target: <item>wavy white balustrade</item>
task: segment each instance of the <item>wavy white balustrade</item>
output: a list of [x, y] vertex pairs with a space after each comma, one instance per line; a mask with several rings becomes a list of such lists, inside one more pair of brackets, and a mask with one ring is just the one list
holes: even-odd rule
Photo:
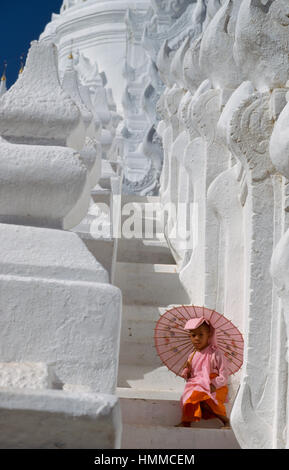
[[[285, 359], [288, 303], [286, 270], [288, 214], [288, 186], [287, 182], [288, 110], [285, 99], [287, 91], [288, 69], [288, 2], [281, 0], [227, 0], [221, 5], [211, 1], [207, 5], [203, 34], [191, 41], [185, 39], [175, 47], [168, 39], [160, 51], [160, 74], [167, 87], [159, 102], [163, 112], [163, 119], [158, 128], [163, 140], [165, 156], [160, 189], [162, 203], [185, 200], [198, 203], [198, 245], [183, 259], [177, 249], [178, 241], [170, 245], [180, 267], [180, 278], [190, 296], [192, 302], [222, 311], [239, 326], [245, 337], [245, 356], [242, 371], [232, 382], [232, 399], [240, 382], [241, 386], [232, 413], [232, 425], [240, 445], [245, 448], [283, 448], [288, 446], [286, 414], [288, 390], [285, 378], [288, 365]], [[170, 99], [180, 93], [179, 113], [173, 114]], [[184, 64], [182, 75], [179, 67], [180, 61]], [[282, 298], [283, 317], [278, 295]], [[186, 132], [187, 143], [181, 136]], [[184, 171], [189, 177], [188, 185]]]

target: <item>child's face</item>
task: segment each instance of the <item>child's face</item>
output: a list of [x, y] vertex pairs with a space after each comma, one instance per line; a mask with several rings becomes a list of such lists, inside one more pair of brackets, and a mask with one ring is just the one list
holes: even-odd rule
[[208, 346], [209, 342], [210, 332], [208, 328], [203, 325], [202, 325], [196, 329], [192, 330], [190, 330], [190, 337], [192, 342], [195, 349], [199, 351], [203, 349]]

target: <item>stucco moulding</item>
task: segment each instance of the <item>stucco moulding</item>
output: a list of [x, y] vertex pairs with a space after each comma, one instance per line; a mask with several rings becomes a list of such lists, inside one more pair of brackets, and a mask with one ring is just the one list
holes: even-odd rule
[[0, 108], [0, 135], [12, 142], [30, 143], [57, 145], [65, 145], [81, 121], [81, 115], [78, 107], [71, 99], [68, 94], [64, 92], [59, 83], [57, 65], [57, 49], [52, 43], [35, 42], [31, 44], [24, 70], [17, 81], [1, 99]]

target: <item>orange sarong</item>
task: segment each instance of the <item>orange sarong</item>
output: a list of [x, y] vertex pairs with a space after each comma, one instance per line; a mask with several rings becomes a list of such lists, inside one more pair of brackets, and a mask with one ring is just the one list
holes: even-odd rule
[[[192, 392], [191, 396], [187, 399], [183, 407], [182, 418], [182, 422], [196, 422], [202, 419], [211, 419], [216, 418], [216, 415], [226, 416], [226, 409], [224, 403], [226, 399], [228, 392], [228, 386], [224, 386], [216, 390], [216, 399], [218, 403], [215, 403], [212, 399], [207, 393], [196, 390]], [[205, 402], [209, 407], [212, 410], [202, 409], [201, 402]], [[210, 374], [211, 379], [215, 378], [218, 374]]]

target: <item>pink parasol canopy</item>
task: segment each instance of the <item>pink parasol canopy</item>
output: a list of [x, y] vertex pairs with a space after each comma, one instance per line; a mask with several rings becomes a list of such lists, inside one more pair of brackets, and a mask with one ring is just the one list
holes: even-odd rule
[[[229, 320], [221, 314], [213, 310], [198, 306], [190, 305], [182, 305], [166, 311], [157, 322], [154, 336], [156, 349], [163, 363], [173, 372], [179, 376], [184, 367], [190, 353], [194, 351], [194, 348], [190, 338], [190, 329], [184, 329], [189, 320], [203, 317], [211, 325], [213, 334], [211, 343], [221, 350], [226, 360], [229, 374], [234, 374], [240, 369], [243, 363], [243, 355], [244, 343], [242, 335], [236, 326]], [[200, 322], [192, 321], [192, 325], [198, 324]]]

